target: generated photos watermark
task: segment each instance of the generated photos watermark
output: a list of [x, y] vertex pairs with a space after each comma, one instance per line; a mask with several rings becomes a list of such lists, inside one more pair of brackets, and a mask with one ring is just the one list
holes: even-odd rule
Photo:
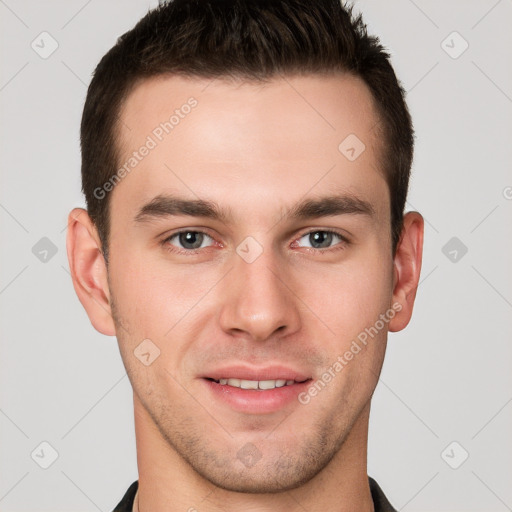
[[304, 405], [309, 404], [312, 398], [318, 395], [343, 369], [368, 343], [369, 339], [374, 339], [383, 328], [395, 317], [396, 313], [402, 311], [402, 305], [396, 301], [385, 313], [381, 314], [372, 326], [366, 328], [357, 335], [357, 338], [352, 341], [349, 349], [337, 357], [336, 361], [322, 374], [322, 376], [311, 384], [306, 391], [299, 393], [298, 398], [299, 402]]
[[146, 138], [145, 142], [136, 150], [132, 154], [116, 172], [100, 187], [95, 188], [93, 194], [96, 199], [101, 200], [105, 198], [107, 194], [113, 190], [115, 186], [135, 168], [154, 149], [162, 142], [167, 135], [171, 133], [192, 110], [197, 107], [198, 102], [194, 97], [190, 97], [180, 108], [175, 109], [173, 113], [168, 120], [162, 122], [153, 129], [151, 133]]

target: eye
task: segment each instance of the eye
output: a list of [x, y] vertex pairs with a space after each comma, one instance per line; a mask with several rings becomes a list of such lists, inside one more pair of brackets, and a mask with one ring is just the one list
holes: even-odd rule
[[[298, 246], [309, 247], [315, 249], [329, 249], [332, 245], [334, 241], [336, 246], [341, 242], [345, 243], [342, 245], [348, 244], [348, 240], [341, 234], [330, 230], [315, 230], [305, 234], [294, 243], [294, 246], [300, 245]], [[304, 240], [304, 245], [300, 244], [300, 240]]]
[[[215, 241], [212, 237], [202, 231], [190, 230], [184, 230], [172, 234], [161, 242], [164, 247], [169, 251], [188, 255], [197, 253], [199, 250], [213, 245]], [[292, 243], [292, 247], [304, 247], [309, 248], [315, 251], [324, 252], [329, 249], [333, 250], [342, 249], [349, 244], [349, 240], [340, 233], [332, 230], [315, 230], [304, 234], [298, 239]]]
[[162, 244], [171, 245], [180, 249], [185, 249], [185, 252], [193, 251], [205, 247], [209, 245], [208, 241], [213, 241], [212, 237], [201, 231], [182, 231], [173, 234], [164, 240]]

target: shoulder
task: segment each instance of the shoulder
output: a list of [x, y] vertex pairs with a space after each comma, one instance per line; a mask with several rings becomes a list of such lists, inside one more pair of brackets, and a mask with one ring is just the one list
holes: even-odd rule
[[133, 504], [134, 500], [138, 487], [138, 480], [133, 482], [127, 490], [122, 499], [114, 509], [113, 512], [132, 512]]
[[376, 481], [370, 477], [368, 477], [373, 501], [374, 502], [375, 512], [396, 512], [396, 510], [390, 503], [386, 497], [384, 493]]

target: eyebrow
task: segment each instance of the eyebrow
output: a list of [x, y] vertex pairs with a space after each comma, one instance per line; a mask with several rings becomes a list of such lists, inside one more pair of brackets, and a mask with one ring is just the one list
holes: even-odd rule
[[[133, 220], [137, 223], [141, 223], [165, 217], [180, 216], [203, 217], [227, 223], [233, 218], [230, 209], [222, 208], [215, 202], [201, 199], [185, 199], [170, 195], [158, 195], [139, 209]], [[306, 220], [320, 217], [335, 216], [346, 214], [362, 214], [370, 217], [375, 215], [375, 210], [369, 202], [351, 194], [343, 194], [339, 195], [332, 195], [304, 200], [293, 206], [285, 216], [297, 220]]]

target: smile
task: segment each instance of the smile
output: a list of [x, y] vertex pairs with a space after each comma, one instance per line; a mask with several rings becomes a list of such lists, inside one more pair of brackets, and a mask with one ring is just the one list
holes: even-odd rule
[[249, 380], [234, 378], [222, 378], [218, 380], [212, 378], [211, 380], [219, 384], [247, 390], [256, 390], [260, 391], [283, 387], [292, 385], [300, 381], [280, 379], [272, 380]]

